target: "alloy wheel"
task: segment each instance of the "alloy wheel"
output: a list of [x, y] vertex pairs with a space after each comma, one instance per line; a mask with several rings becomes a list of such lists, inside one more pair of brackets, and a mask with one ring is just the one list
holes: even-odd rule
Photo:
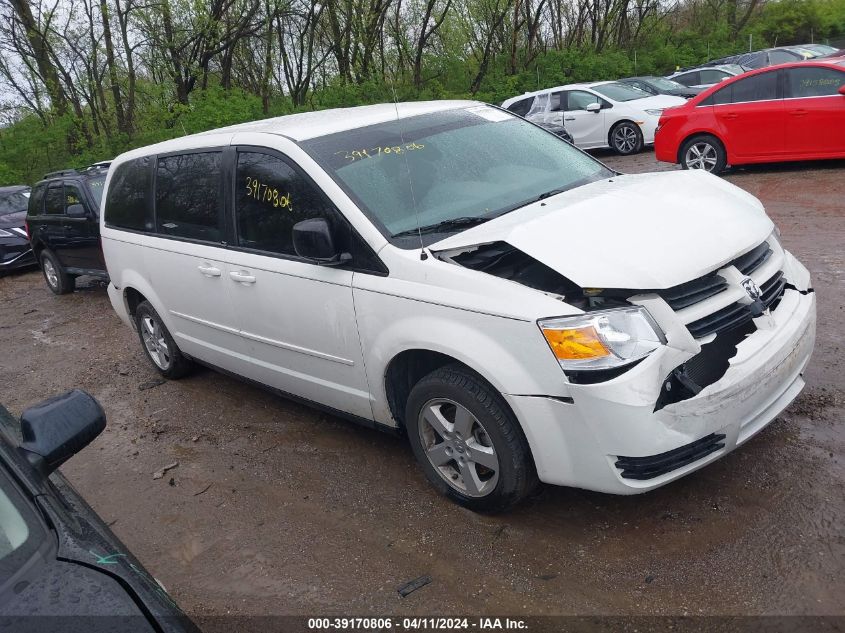
[[157, 320], [149, 316], [144, 316], [141, 321], [142, 337], [145, 347], [150, 357], [159, 369], [165, 371], [169, 368], [171, 360], [170, 351], [163, 333], [163, 329]]
[[713, 170], [717, 164], [718, 158], [717, 149], [711, 144], [705, 141], [699, 141], [690, 146], [687, 150], [684, 160], [688, 169], [703, 169], [709, 172]]
[[498, 458], [491, 439], [482, 424], [468, 409], [450, 399], [433, 399], [425, 404], [420, 413], [418, 427], [421, 444], [428, 460], [445, 482], [463, 494], [473, 497], [484, 497], [495, 489], [498, 480], [500, 467]]
[[613, 133], [613, 140], [615, 149], [619, 152], [625, 154], [632, 152], [637, 144], [637, 132], [629, 125], [621, 125], [616, 128]]
[[58, 274], [51, 260], [47, 257], [45, 257], [42, 262], [44, 273], [48, 283], [52, 289], [58, 288], [59, 283]]

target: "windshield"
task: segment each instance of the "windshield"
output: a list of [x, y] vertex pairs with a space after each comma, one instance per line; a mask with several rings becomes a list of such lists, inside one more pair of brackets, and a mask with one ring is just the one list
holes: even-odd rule
[[686, 89], [687, 87], [679, 83], [669, 79], [658, 77], [653, 77], [648, 79], [648, 83], [653, 85], [660, 89], [667, 90], [673, 90]]
[[96, 204], [96, 208], [99, 213], [106, 175], [89, 178], [87, 182], [90, 191], [92, 194]]
[[19, 190], [19, 191], [0, 193], [0, 216], [19, 212], [27, 210], [30, 193], [30, 190]]
[[593, 90], [617, 102], [625, 102], [653, 96], [647, 92], [634, 86], [614, 82], [591, 87]]
[[[453, 223], [441, 232], [454, 232], [468, 227], [467, 218], [492, 218], [532, 202], [549, 190], [568, 189], [613, 175], [603, 165], [552, 134], [509, 113], [487, 106], [475, 106], [406, 118], [337, 133], [306, 141], [301, 144], [327, 171], [381, 230], [389, 237], [411, 230], [460, 219], [463, 226]], [[398, 246], [413, 247], [413, 239], [395, 241]]]

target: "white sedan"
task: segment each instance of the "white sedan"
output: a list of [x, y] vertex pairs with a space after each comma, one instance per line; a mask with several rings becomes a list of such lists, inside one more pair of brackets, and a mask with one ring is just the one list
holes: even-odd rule
[[655, 128], [664, 109], [685, 103], [685, 98], [666, 95], [652, 95], [635, 87], [616, 82], [606, 81], [590, 83], [566, 85], [525, 94], [502, 102], [502, 107], [533, 121], [562, 123], [573, 138], [576, 146], [582, 149], [611, 147], [619, 153], [625, 155], [637, 153], [647, 144], [653, 144]]

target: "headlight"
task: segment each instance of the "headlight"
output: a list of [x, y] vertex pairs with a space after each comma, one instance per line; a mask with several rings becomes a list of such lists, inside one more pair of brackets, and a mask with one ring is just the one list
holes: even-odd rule
[[659, 117], [663, 113], [663, 109], [647, 109], [644, 111], [648, 114], [652, 116]]
[[647, 310], [641, 307], [624, 308], [592, 312], [573, 317], [565, 317], [540, 320], [538, 324], [553, 353], [564, 370], [601, 370], [621, 367], [643, 358], [666, 342], [664, 335]]
[[17, 237], [12, 233], [2, 229], [0, 229], [0, 237]]

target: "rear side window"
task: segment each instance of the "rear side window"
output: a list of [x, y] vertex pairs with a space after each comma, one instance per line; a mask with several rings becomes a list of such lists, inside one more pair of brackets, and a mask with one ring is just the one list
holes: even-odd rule
[[221, 168], [222, 152], [201, 152], [187, 154], [158, 157], [156, 173], [156, 229], [161, 234], [198, 240], [218, 242], [222, 239], [223, 197]]
[[510, 105], [507, 109], [516, 114], [524, 117], [528, 113], [531, 108], [534, 97], [530, 97], [525, 99], [520, 100]]
[[61, 183], [51, 185], [48, 189], [45, 198], [44, 213], [48, 215], [64, 215], [64, 204], [63, 187]]
[[696, 71], [692, 72], [673, 77], [673, 80], [678, 82], [686, 86], [693, 86], [699, 84], [699, 73]]
[[109, 226], [140, 231], [150, 231], [153, 227], [147, 197], [150, 178], [150, 157], [146, 157], [124, 162], [117, 167], [110, 181], [105, 208], [105, 223]]
[[320, 217], [324, 218], [332, 225], [338, 221], [337, 212], [308, 180], [279, 157], [256, 152], [238, 152], [236, 186], [236, 209], [238, 236], [238, 245], [242, 247], [286, 255], [295, 255], [292, 240], [293, 225], [302, 220]]
[[840, 87], [845, 84], [845, 73], [832, 69], [817, 67], [787, 68], [787, 84], [790, 96], [794, 98], [836, 95]]
[[42, 184], [43, 185], [37, 185], [33, 188], [28, 205], [28, 216], [36, 216], [42, 214], [44, 197], [47, 186]]

